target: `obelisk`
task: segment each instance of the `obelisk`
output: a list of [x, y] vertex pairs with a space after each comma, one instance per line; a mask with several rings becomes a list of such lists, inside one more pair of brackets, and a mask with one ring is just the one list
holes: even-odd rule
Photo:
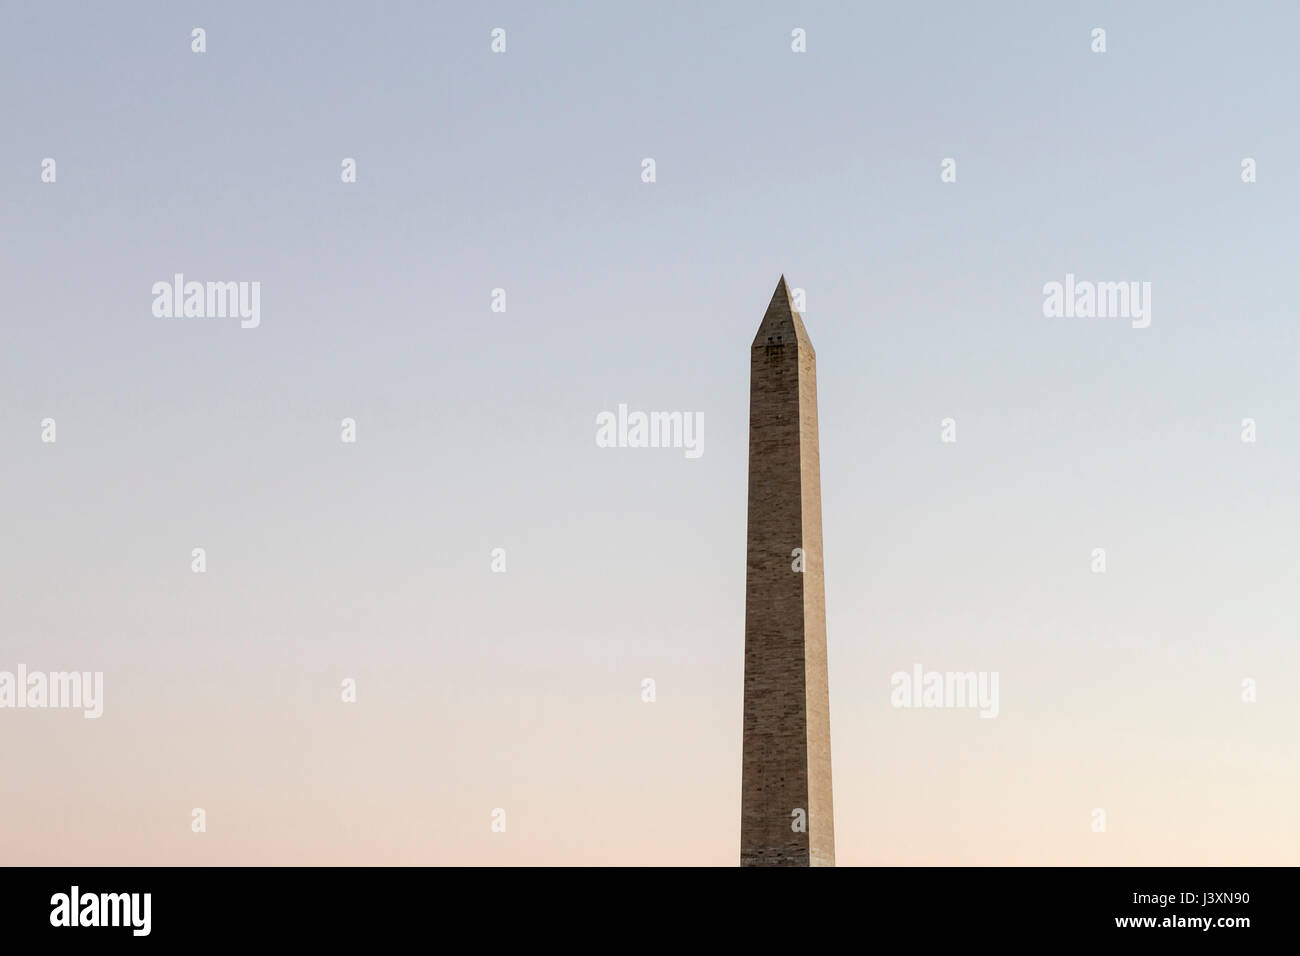
[[834, 865], [834, 848], [815, 352], [782, 275], [751, 347], [751, 367], [741, 830], [741, 866], [789, 866]]

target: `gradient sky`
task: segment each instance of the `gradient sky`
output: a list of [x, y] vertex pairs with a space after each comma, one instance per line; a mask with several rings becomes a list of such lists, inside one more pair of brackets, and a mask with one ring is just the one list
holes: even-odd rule
[[[807, 292], [806, 325], [817, 350], [836, 836], [839, 864], [1299, 864], [1300, 352], [1295, 304], [1300, 13], [1290, 4], [611, 4], [32, 4], [0, 3], [0, 669], [104, 671], [104, 714], [0, 709], [0, 862], [23, 864], [735, 864], [738, 859], [749, 345], [780, 274]], [[1001, 716], [890, 707], [890, 674], [913, 667], [999, 672]], [[192, 279], [261, 281], [261, 324], [153, 317], [151, 286], [178, 271]], [[1065, 277], [1152, 282], [1152, 323], [1043, 317], [1042, 286]], [[704, 453], [595, 447], [595, 417], [618, 406], [704, 413]], [[340, 183], [342, 158], [357, 159], [358, 183]], [[343, 417], [357, 419], [357, 444], [339, 441]], [[490, 53], [491, 28], [507, 30], [507, 53]], [[1241, 182], [1241, 158], [1257, 159], [1258, 183]], [[190, 572], [193, 547], [207, 549], [208, 573]], [[207, 810], [208, 832], [191, 833], [191, 808]], [[939, 182], [944, 157], [957, 159], [958, 182]], [[1090, 52], [1092, 28], [1107, 29], [1107, 53]], [[190, 52], [193, 27], [207, 29], [207, 53]], [[1258, 680], [1258, 703], [1241, 702], [1242, 679]], [[40, 182], [42, 158], [57, 160], [57, 183]], [[494, 547], [507, 549], [507, 573], [489, 571]], [[793, 28], [807, 30], [807, 54], [790, 52]], [[641, 183], [642, 158], [657, 160], [657, 183]], [[40, 442], [44, 417], [57, 419], [57, 443]], [[339, 681], [351, 677], [360, 699], [343, 705]], [[642, 678], [655, 678], [658, 701], [641, 703]], [[958, 442], [939, 442], [946, 417], [957, 420]], [[495, 807], [507, 810], [507, 833], [490, 832]]]

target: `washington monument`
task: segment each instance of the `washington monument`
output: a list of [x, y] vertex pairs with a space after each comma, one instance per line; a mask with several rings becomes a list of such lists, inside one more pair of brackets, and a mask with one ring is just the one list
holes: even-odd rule
[[833, 866], [835, 861], [832, 797], [815, 352], [782, 276], [751, 346], [751, 369], [741, 827], [741, 866]]

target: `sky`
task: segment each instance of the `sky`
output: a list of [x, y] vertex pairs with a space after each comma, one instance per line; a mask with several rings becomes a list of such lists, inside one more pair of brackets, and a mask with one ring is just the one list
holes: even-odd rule
[[[0, 708], [0, 862], [16, 864], [736, 865], [739, 855], [749, 345], [780, 275], [805, 296], [804, 321], [817, 352], [836, 849], [839, 865], [1247, 865], [1300, 863], [1299, 612], [1300, 342], [1291, 295], [1300, 189], [1293, 4], [949, 3], [482, 4], [184, 3], [41, 5], [3, 0], [0, 20], [0, 670], [103, 672], [103, 711]], [[702, 415], [704, 450], [598, 447], [596, 417], [619, 406]], [[893, 706], [891, 675], [923, 670], [998, 674], [999, 712]], [[1077, 280], [1150, 283], [1150, 321], [1044, 315], [1044, 285]], [[154, 283], [259, 282], [261, 320], [156, 316]]]

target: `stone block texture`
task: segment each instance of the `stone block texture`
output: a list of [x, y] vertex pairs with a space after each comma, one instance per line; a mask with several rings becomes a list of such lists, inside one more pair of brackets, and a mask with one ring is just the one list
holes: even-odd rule
[[[751, 372], [741, 830], [741, 866], [834, 865], [834, 849], [815, 353], [782, 277], [751, 347]], [[803, 549], [803, 573], [793, 570], [796, 548]], [[804, 811], [804, 832], [795, 827], [798, 811]]]

